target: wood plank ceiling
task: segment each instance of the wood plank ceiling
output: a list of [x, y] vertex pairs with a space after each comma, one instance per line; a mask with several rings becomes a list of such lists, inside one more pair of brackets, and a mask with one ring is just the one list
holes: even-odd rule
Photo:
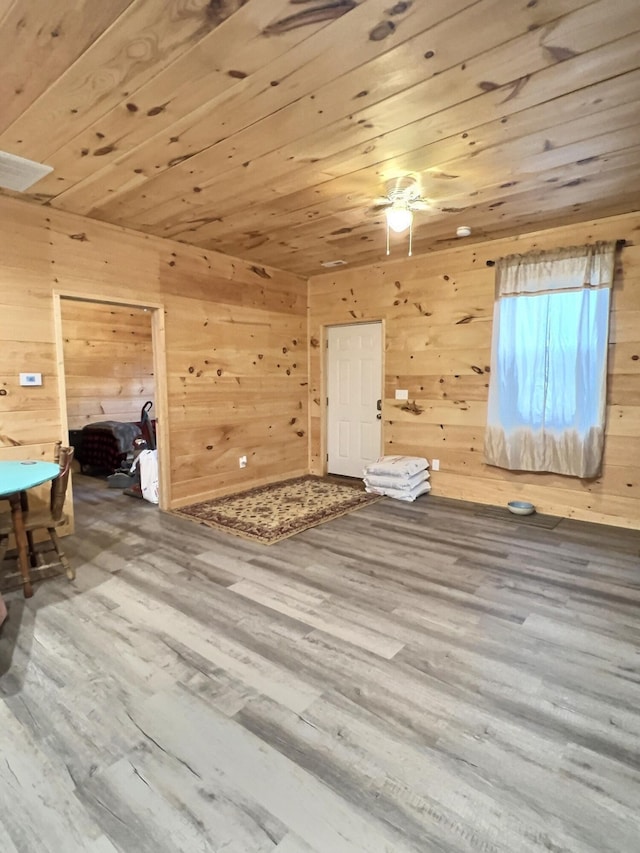
[[[637, 0], [428, 0], [139, 0], [0, 0], [0, 149], [49, 164], [55, 169], [25, 195], [36, 202], [308, 275], [323, 271], [320, 263], [340, 258], [353, 265], [379, 260], [385, 253], [384, 217], [371, 207], [388, 179], [409, 173], [417, 176], [431, 208], [415, 216], [414, 253], [451, 244], [457, 225], [471, 225], [476, 240], [637, 209], [640, 195], [640, 4]], [[392, 240], [393, 255], [406, 253], [405, 234]]]

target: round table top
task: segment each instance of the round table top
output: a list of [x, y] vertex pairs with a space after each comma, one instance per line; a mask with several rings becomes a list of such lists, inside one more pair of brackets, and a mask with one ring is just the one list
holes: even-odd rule
[[51, 480], [58, 476], [60, 472], [60, 468], [58, 464], [50, 462], [25, 460], [26, 461], [0, 461], [0, 496], [5, 496], [31, 488]]

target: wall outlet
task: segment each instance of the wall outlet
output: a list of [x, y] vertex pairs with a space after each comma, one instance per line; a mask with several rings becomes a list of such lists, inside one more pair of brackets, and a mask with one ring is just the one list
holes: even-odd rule
[[244, 469], [247, 465], [247, 457], [248, 456], [244, 455], [239, 457], [239, 467]]
[[431, 464], [431, 470], [434, 471], [439, 471], [440, 469], [440, 463], [439, 459], [432, 459]]
[[408, 390], [404, 389], [396, 389], [395, 392], [395, 399], [398, 400], [408, 400]]

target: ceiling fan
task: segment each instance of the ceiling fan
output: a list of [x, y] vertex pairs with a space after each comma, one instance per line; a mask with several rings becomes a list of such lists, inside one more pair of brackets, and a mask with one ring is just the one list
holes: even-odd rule
[[385, 211], [387, 236], [386, 245], [386, 255], [390, 254], [389, 236], [390, 229], [399, 234], [409, 228], [409, 256], [412, 256], [412, 229], [414, 212], [428, 210], [430, 206], [427, 200], [422, 197], [419, 183], [416, 177], [412, 175], [407, 175], [388, 180], [386, 187], [386, 195], [375, 200], [372, 210], [376, 212]]
[[[461, 186], [460, 176], [445, 173], [438, 170], [428, 170], [427, 179], [429, 198], [423, 196], [421, 182], [417, 174], [407, 174], [388, 180], [386, 184], [386, 195], [374, 200], [371, 213], [385, 212], [387, 237], [386, 254], [390, 255], [389, 234], [390, 230], [400, 234], [409, 228], [409, 256], [412, 256], [412, 243], [413, 217], [414, 213], [429, 210], [442, 209], [443, 197], [448, 197], [454, 186], [457, 192], [468, 188]], [[440, 199], [436, 203], [435, 198]]]

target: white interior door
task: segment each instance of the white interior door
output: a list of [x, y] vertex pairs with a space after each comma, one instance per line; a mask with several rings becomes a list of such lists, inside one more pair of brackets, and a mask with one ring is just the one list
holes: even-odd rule
[[382, 429], [381, 412], [378, 408], [382, 397], [382, 324], [378, 322], [328, 327], [327, 378], [328, 397], [327, 412], [327, 422], [328, 473], [361, 478], [366, 465], [380, 456]]

